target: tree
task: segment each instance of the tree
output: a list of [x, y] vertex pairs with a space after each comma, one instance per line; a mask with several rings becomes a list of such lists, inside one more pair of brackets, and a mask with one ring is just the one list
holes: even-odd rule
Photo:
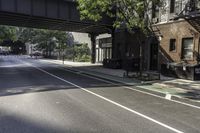
[[86, 62], [90, 61], [90, 50], [88, 46], [88, 44], [84, 43], [82, 44], [76, 44], [74, 47], [74, 53], [75, 51], [74, 56], [76, 61], [82, 62]]
[[69, 34], [65, 32], [61, 31], [56, 31], [55, 33], [55, 37], [57, 41], [58, 44], [57, 49], [59, 54], [59, 58], [60, 60], [62, 56], [62, 60], [64, 60], [64, 54], [65, 50], [67, 47], [67, 43], [70, 38]]
[[78, 0], [78, 5], [79, 3], [78, 9], [80, 10], [81, 18], [82, 19], [87, 19], [97, 21], [101, 20], [105, 14], [109, 16], [110, 17], [115, 18], [115, 21], [113, 26], [116, 28], [123, 27], [127, 28], [130, 30], [131, 30], [136, 27], [142, 29], [142, 31], [146, 32], [148, 30], [147, 23], [147, 17], [146, 13], [152, 8], [149, 7], [152, 7], [152, 3], [155, 4], [160, 4], [163, 2], [160, 0]]
[[46, 57], [50, 57], [52, 56], [52, 52], [56, 50], [58, 51], [58, 55], [61, 60], [62, 56], [61, 53], [63, 53], [65, 49], [66, 45], [65, 47], [66, 43], [71, 39], [70, 34], [64, 31], [50, 30], [39, 29], [27, 28], [19, 28], [18, 32], [18, 36], [19, 40], [25, 43], [30, 42], [28, 43], [36, 44], [35, 50], [43, 51], [43, 52]]
[[100, 20], [106, 15], [113, 18], [114, 22], [113, 27], [116, 28], [124, 28], [128, 30], [131, 35], [135, 33], [139, 34], [136, 36], [137, 41], [140, 45], [140, 76], [142, 75], [142, 71], [143, 67], [142, 68], [143, 62], [143, 52], [142, 48], [144, 37], [147, 33], [151, 33], [149, 29], [149, 19], [148, 14], [152, 9], [153, 5], [161, 5], [163, 0], [78, 0], [78, 8], [80, 11], [81, 19], [87, 19], [95, 21], [99, 21]]
[[44, 29], [40, 30], [36, 29], [34, 32], [37, 34], [31, 37], [31, 43], [36, 44], [36, 50], [43, 51], [43, 52], [46, 57], [51, 57], [52, 55], [52, 53], [56, 47], [56, 44], [54, 40], [53, 41], [54, 36], [55, 38], [54, 31], [46, 30], [42, 30]]
[[61, 54], [63, 54], [67, 44], [66, 45], [68, 38], [68, 34], [66, 32], [62, 31], [57, 31], [47, 30], [43, 30], [41, 35], [39, 33], [37, 39], [38, 40], [42, 40], [39, 42], [42, 42], [41, 44], [39, 43], [38, 47], [39, 46], [46, 46], [46, 50], [48, 51], [48, 56], [51, 56], [51, 52], [55, 50], [58, 50], [59, 57], [60, 59], [64, 56]]
[[35, 43], [36, 39], [37, 38], [35, 38], [39, 31], [38, 29], [29, 28], [25, 28], [19, 27], [17, 30], [17, 36], [18, 40], [19, 40], [24, 43]]
[[64, 65], [65, 56], [65, 52], [67, 51], [65, 51], [67, 47], [68, 46], [64, 43], [59, 43], [58, 49], [59, 51], [59, 58], [60, 60], [62, 55], [62, 59]]
[[82, 44], [75, 44], [72, 46], [67, 46], [66, 51], [66, 57], [69, 61], [70, 60], [81, 62], [89, 62], [91, 61], [91, 57], [90, 48], [89, 49], [88, 44], [84, 43]]
[[13, 43], [11, 46], [12, 52], [14, 54], [20, 55], [18, 54], [25, 54], [26, 52], [26, 47], [24, 43], [18, 40], [14, 42]]
[[17, 31], [16, 27], [8, 26], [2, 26], [1, 24], [0, 29], [0, 43], [1, 43], [5, 40], [10, 40], [15, 41], [17, 37], [16, 36], [16, 31]]

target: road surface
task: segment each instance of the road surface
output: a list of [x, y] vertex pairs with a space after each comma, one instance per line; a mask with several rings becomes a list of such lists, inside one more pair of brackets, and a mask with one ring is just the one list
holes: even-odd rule
[[200, 133], [200, 109], [171, 101], [125, 88], [123, 85], [115, 85], [110, 82], [106, 82], [96, 78], [70, 71], [60, 65], [42, 62], [41, 60], [30, 59], [25, 56], [0, 56], [0, 133]]

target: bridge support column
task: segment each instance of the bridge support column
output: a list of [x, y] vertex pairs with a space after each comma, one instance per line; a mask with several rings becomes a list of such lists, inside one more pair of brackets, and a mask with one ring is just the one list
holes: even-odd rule
[[96, 63], [96, 35], [94, 34], [90, 34], [91, 42], [91, 63], [94, 64]]

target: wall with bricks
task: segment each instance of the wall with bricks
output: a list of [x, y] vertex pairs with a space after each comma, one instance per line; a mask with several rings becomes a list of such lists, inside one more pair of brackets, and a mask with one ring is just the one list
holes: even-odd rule
[[[185, 20], [181, 20], [181, 21], [172, 22], [163, 24], [158, 24], [157, 26], [163, 36], [162, 40], [160, 42], [160, 51], [159, 49], [160, 55], [160, 63], [163, 64], [169, 63], [171, 62], [175, 62], [179, 63], [182, 62], [193, 63], [191, 64], [196, 63], [196, 56], [195, 56], [198, 51], [199, 37], [199, 33], [186, 21]], [[193, 59], [184, 61], [182, 58], [182, 39], [185, 38], [190, 38], [193, 37], [193, 45], [194, 45], [193, 50], [194, 56], [193, 54]], [[176, 39], [176, 50], [170, 52], [169, 48], [170, 44], [170, 39]]]

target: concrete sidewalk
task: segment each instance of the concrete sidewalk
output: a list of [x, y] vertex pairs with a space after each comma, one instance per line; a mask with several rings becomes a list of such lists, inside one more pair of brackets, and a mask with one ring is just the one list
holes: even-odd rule
[[[185, 98], [196, 101], [196, 102], [200, 102], [200, 81], [193, 81], [173, 78], [161, 76], [161, 80], [153, 81], [149, 81], [145, 82], [137, 80], [138, 79], [128, 78], [124, 78], [123, 76], [125, 71], [124, 70], [103, 68], [102, 64], [96, 64], [77, 62], [65, 61], [65, 66], [69, 67], [74, 70], [91, 75], [109, 80], [115, 81], [121, 83], [128, 85], [134, 86], [138, 88], [143, 89], [150, 91], [161, 93], [165, 95], [169, 94], [173, 96], [181, 98]], [[50, 62], [51, 63], [62, 64], [62, 61], [58, 60], [40, 59], [40, 61]]]

